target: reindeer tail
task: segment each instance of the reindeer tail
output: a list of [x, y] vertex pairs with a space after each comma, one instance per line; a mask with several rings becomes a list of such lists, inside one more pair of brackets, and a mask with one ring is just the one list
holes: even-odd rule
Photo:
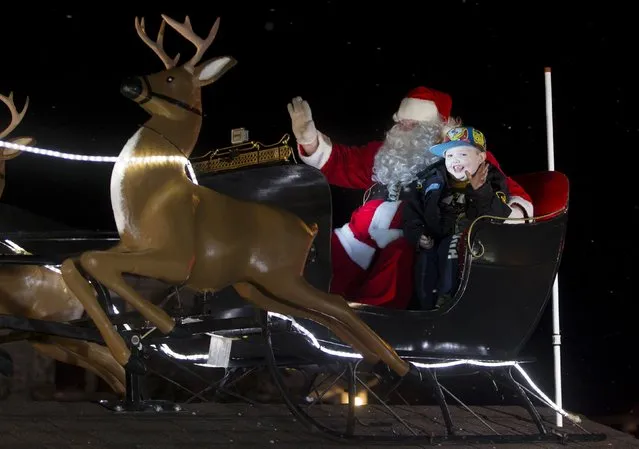
[[316, 236], [318, 232], [319, 228], [316, 222], [309, 225], [307, 223], [300, 219], [299, 221], [303, 229], [311, 238], [313, 240]]
[[305, 228], [309, 235], [313, 238], [317, 235], [319, 229], [317, 223], [314, 223], [310, 225], [311, 226], [305, 225]]

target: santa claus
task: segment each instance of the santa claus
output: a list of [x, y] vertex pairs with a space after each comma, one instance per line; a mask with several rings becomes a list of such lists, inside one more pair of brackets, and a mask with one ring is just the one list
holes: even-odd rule
[[[406, 308], [412, 296], [414, 249], [403, 237], [401, 216], [403, 192], [415, 180], [415, 176], [438, 159], [427, 150], [441, 141], [446, 131], [460, 123], [450, 117], [452, 99], [448, 94], [424, 87], [418, 87], [409, 92], [401, 102], [393, 117], [395, 124], [387, 133], [384, 141], [373, 141], [363, 146], [348, 146], [337, 143], [316, 129], [309, 104], [300, 97], [294, 98], [288, 107], [300, 157], [305, 163], [321, 170], [330, 184], [353, 189], [366, 189], [363, 205], [354, 211], [349, 222], [333, 231], [331, 240], [332, 274], [331, 292], [343, 296], [349, 301], [395, 308]], [[517, 183], [507, 177], [514, 217], [530, 216], [532, 206], [529, 197]]]

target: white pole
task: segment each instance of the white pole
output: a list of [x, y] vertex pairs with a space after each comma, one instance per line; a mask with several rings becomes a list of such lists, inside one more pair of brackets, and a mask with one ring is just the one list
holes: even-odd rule
[[[554, 362], [555, 402], [559, 408], [563, 408], [562, 399], [561, 366], [561, 342], [560, 323], [559, 306], [558, 275], [554, 281], [552, 291], [553, 332], [552, 339]], [[546, 109], [547, 139], [547, 150], [548, 168], [551, 172], [555, 170], [552, 102], [551, 69], [549, 66], [544, 69], [545, 75]], [[556, 417], [556, 424], [559, 428], [563, 426], [563, 416], [557, 412]]]

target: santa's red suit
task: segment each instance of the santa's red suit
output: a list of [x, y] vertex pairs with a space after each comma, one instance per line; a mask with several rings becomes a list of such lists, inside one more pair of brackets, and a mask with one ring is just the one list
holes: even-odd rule
[[[387, 199], [370, 199], [352, 213], [350, 221], [333, 231], [331, 242], [333, 276], [331, 286], [331, 292], [342, 295], [349, 301], [402, 309], [407, 307], [413, 291], [413, 271], [414, 249], [402, 236], [402, 201], [392, 201]], [[369, 189], [374, 186], [373, 171], [375, 156], [384, 142], [374, 141], [362, 146], [348, 146], [333, 142], [319, 131], [319, 146], [311, 156], [307, 155], [298, 143], [298, 151], [302, 160], [306, 163], [321, 170], [329, 184], [352, 189]], [[421, 87], [412, 91], [403, 99], [394, 120], [407, 120], [428, 121], [439, 117], [447, 120], [453, 103], [448, 95], [434, 90]], [[514, 208], [512, 213], [521, 215], [522, 208], [528, 216], [532, 216], [532, 206], [530, 198], [516, 182], [508, 178], [508, 185], [511, 195], [511, 204], [517, 203], [521, 209]], [[494, 156], [489, 153], [488, 160], [498, 166]]]

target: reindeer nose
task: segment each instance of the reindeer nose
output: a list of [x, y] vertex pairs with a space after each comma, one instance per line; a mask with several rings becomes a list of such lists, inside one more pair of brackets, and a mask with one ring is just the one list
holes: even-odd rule
[[138, 97], [142, 94], [143, 88], [142, 82], [140, 78], [135, 77], [125, 79], [122, 83], [120, 90], [122, 94], [126, 97], [130, 99], [134, 99]]

